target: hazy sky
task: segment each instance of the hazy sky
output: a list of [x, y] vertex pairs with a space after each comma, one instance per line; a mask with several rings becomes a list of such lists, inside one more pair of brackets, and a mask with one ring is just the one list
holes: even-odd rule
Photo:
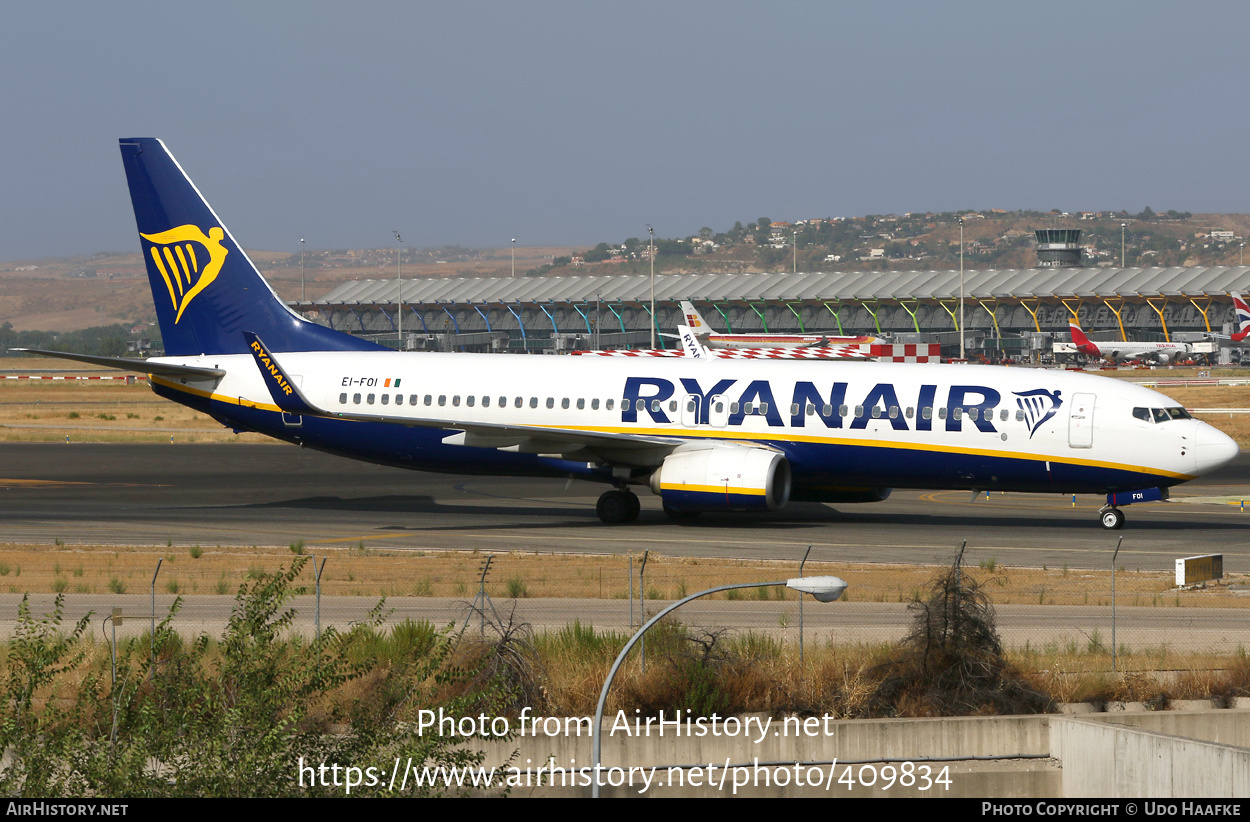
[[0, 27], [4, 161], [0, 168], [0, 260], [138, 248], [117, 142], [119, 137], [161, 137], [245, 247], [297, 251], [300, 235], [314, 248], [387, 246], [395, 228], [414, 246], [583, 244], [645, 235], [648, 221], [663, 238], [755, 220], [966, 208], [1109, 209], [1250, 212], [1245, 98], [1250, 4], [1125, 2], [961, 3], [909, 2], [285, 2], [7, 2]]

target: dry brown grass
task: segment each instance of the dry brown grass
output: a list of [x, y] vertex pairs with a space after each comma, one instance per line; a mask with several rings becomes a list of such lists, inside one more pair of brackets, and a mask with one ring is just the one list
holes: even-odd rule
[[[176, 585], [180, 594], [232, 593], [244, 579], [288, 565], [293, 555], [288, 546], [168, 546], [30, 545], [0, 544], [0, 593], [42, 592], [99, 593], [109, 590], [110, 581], [116, 577], [131, 591], [144, 590], [158, 558], [163, 558], [159, 586]], [[384, 551], [360, 546], [316, 551], [329, 557], [321, 587], [326, 595], [467, 597], [476, 593], [478, 574], [487, 552]], [[486, 591], [494, 598], [510, 599], [509, 580], [520, 579], [528, 597], [555, 598], [624, 599], [629, 595], [629, 557], [505, 552], [496, 554]], [[983, 582], [995, 605], [1110, 605], [1110, 571], [993, 567], [967, 569], [968, 573]], [[647, 601], [673, 600], [716, 585], [786, 579], [797, 574], [793, 562], [663, 557], [652, 552], [647, 565]], [[1229, 590], [1232, 585], [1246, 582], [1246, 575], [1229, 575], [1222, 583], [1205, 589], [1177, 591], [1170, 572], [1122, 570], [1117, 573], [1117, 602], [1123, 606], [1247, 608], [1250, 600]], [[864, 602], [908, 603], [921, 593], [935, 571], [931, 565], [808, 562], [808, 575], [836, 574], [851, 583], [846, 599]], [[722, 592], [711, 599], [763, 598], [794, 600], [798, 594], [783, 588], [762, 588], [754, 592]]]

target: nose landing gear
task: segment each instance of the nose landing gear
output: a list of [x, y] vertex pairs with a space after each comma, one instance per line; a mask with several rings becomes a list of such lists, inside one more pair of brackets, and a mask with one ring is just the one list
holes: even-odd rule
[[1103, 527], [1109, 530], [1116, 530], [1121, 529], [1125, 521], [1125, 515], [1120, 509], [1113, 507], [1104, 507], [1100, 512], [1100, 516]]

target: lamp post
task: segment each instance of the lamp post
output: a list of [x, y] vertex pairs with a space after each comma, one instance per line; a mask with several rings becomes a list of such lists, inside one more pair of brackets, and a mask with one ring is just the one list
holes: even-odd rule
[[299, 241], [300, 242], [301, 256], [301, 302], [306, 302], [305, 279], [305, 260], [304, 256], [305, 240], [302, 236]]
[[511, 239], [511, 276], [515, 278], [515, 247], [516, 239], [515, 237]]
[[960, 283], [959, 316], [960, 354], [960, 360], [966, 359], [965, 348], [964, 296], [965, 292], [964, 269], [964, 220], [961, 215], [959, 218], [960, 236]]
[[1122, 222], [1121, 226], [1122, 230], [1122, 268], [1126, 268], [1126, 251], [1125, 253], [1126, 246], [1125, 242], [1126, 222]]
[[401, 263], [400, 259], [402, 243], [402, 237], [396, 229], [393, 233], [397, 242], [397, 276], [398, 298], [397, 323], [397, 346], [399, 350], [403, 350], [402, 329], [402, 286]]
[[698, 592], [669, 605], [645, 623], [623, 648], [609, 671], [598, 700], [592, 733], [593, 739], [592, 798], [600, 798], [601, 728], [604, 709], [608, 692], [618, 670], [633, 647], [643, 636], [645, 632], [671, 612], [690, 601], [718, 592], [737, 589], [784, 586], [803, 593], [811, 593], [818, 601], [831, 602], [839, 598], [847, 588], [847, 583], [838, 577], [823, 576], [819, 577], [802, 577], [778, 581], [724, 585]]
[[654, 254], [654, 231], [651, 225], [647, 224], [649, 235], [650, 280], [650, 324], [651, 328], [650, 341], [650, 348], [654, 350], [656, 346], [655, 321], [655, 277]]

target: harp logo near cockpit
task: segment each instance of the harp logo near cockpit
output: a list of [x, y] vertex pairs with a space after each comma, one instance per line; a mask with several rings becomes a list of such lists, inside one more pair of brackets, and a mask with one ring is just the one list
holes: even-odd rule
[[150, 244], [148, 248], [152, 260], [163, 279], [175, 311], [175, 325], [190, 302], [216, 278], [221, 269], [228, 251], [222, 244], [224, 233], [222, 228], [215, 226], [210, 228], [207, 235], [199, 227], [187, 224], [157, 233], [139, 235]]
[[1044, 389], [1037, 389], [1025, 392], [1013, 392], [1017, 398], [1017, 406], [1023, 412], [1025, 421], [1030, 429], [1030, 440], [1039, 427], [1053, 417], [1062, 404], [1059, 390], [1051, 391]]

